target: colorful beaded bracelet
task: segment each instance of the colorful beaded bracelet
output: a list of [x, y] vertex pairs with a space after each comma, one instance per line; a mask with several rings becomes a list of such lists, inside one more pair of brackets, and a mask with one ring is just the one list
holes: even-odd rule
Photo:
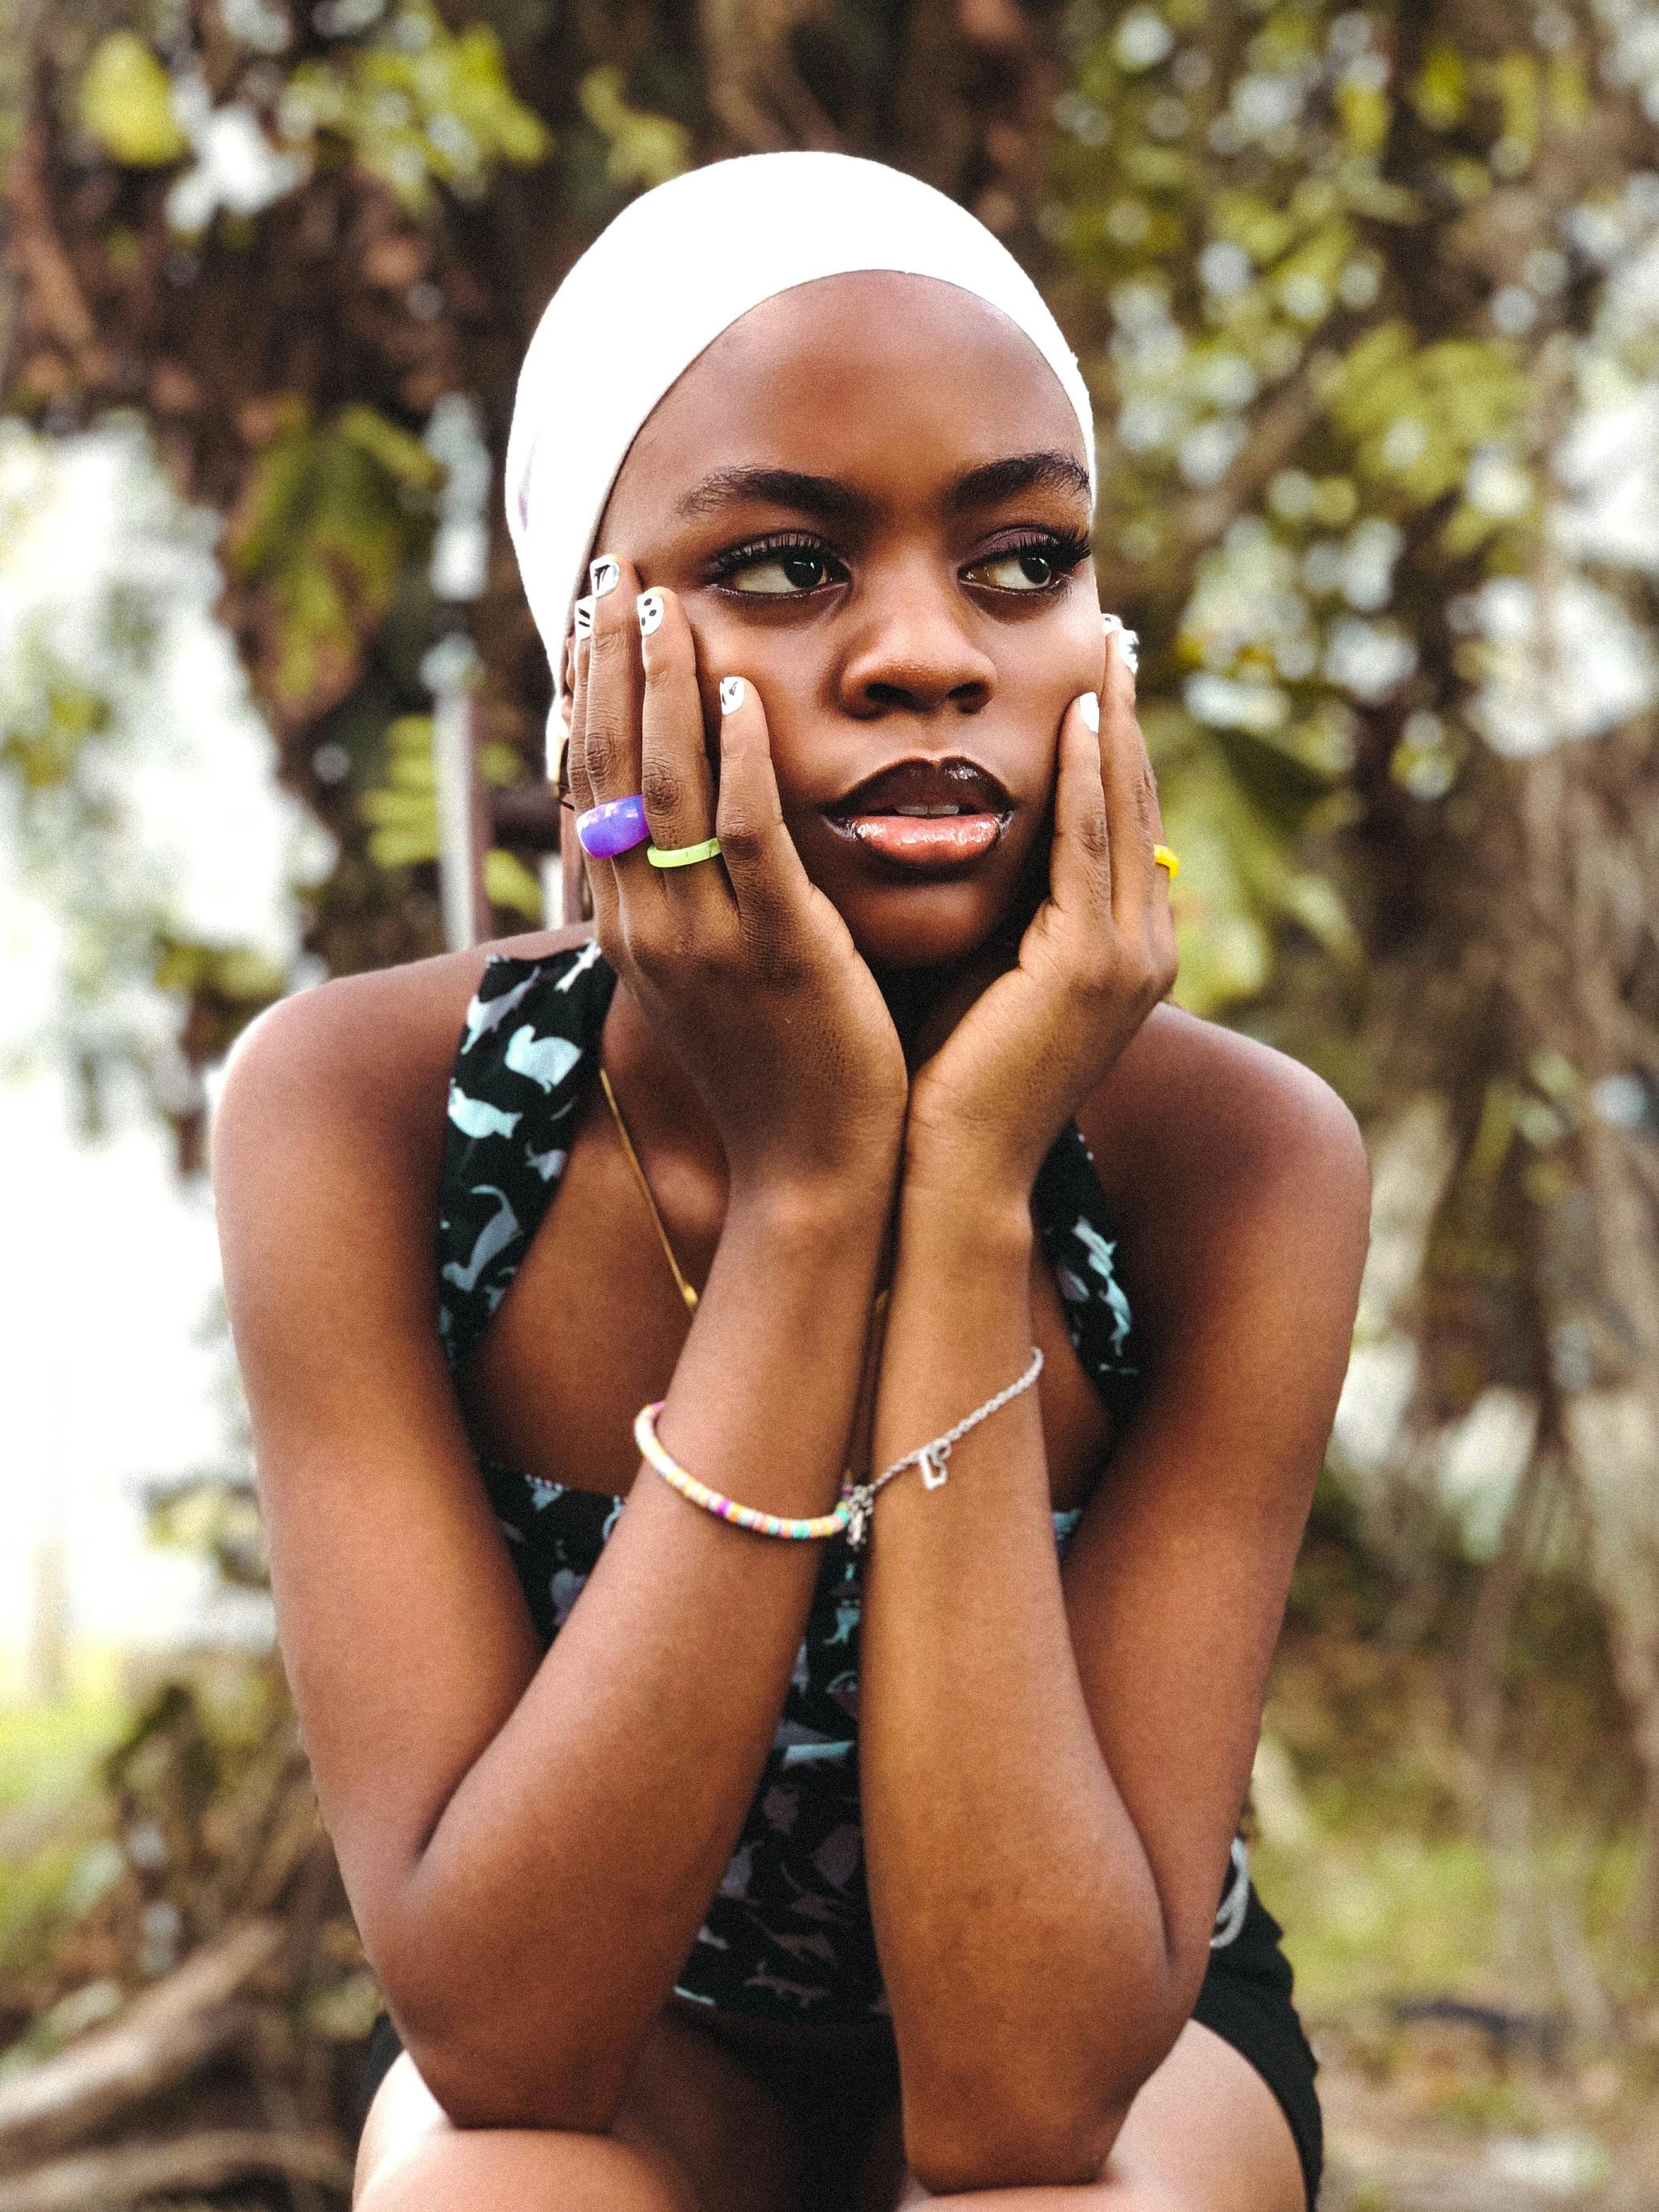
[[841, 1500], [830, 1514], [810, 1518], [787, 1518], [748, 1508], [699, 1481], [675, 1461], [660, 1443], [655, 1432], [655, 1420], [664, 1401], [654, 1401], [641, 1407], [634, 1425], [635, 1440], [645, 1460], [687, 1499], [725, 1519], [763, 1534], [794, 1540], [834, 1537], [846, 1527], [850, 1510], [850, 1479], [843, 1480]]

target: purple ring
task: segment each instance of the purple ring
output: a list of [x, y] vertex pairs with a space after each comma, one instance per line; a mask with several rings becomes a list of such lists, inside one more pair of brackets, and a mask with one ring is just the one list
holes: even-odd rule
[[613, 858], [647, 841], [650, 836], [642, 795], [636, 793], [600, 803], [576, 815], [575, 830], [584, 851], [595, 857]]

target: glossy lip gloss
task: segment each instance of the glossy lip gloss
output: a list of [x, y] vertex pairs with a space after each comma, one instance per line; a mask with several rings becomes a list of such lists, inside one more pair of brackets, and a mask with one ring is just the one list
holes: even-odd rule
[[997, 780], [971, 761], [960, 757], [940, 761], [912, 757], [864, 779], [846, 799], [824, 811], [832, 830], [880, 860], [908, 872], [962, 868], [984, 858], [1000, 842], [1012, 815], [1012, 804]]
[[927, 869], [957, 866], [981, 858], [1001, 839], [1005, 818], [985, 811], [950, 817], [875, 813], [851, 816], [842, 824], [861, 847], [884, 860], [907, 868]]

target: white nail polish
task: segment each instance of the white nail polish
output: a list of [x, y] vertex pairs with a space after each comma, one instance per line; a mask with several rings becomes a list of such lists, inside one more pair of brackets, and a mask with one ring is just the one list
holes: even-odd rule
[[647, 590], [637, 596], [636, 608], [641, 636], [653, 635], [660, 626], [665, 612], [664, 604], [660, 592], [655, 590]]
[[590, 563], [590, 576], [592, 595], [596, 598], [605, 595], [615, 589], [620, 580], [620, 569], [616, 561], [607, 556], [601, 556]]
[[1086, 692], [1079, 696], [1077, 703], [1079, 714], [1088, 729], [1097, 733], [1100, 725], [1100, 705], [1097, 695], [1092, 692]]
[[1138, 673], [1138, 634], [1126, 626], [1115, 613], [1103, 613], [1103, 628], [1109, 638], [1116, 638], [1115, 648], [1121, 654], [1132, 675]]
[[585, 596], [575, 600], [573, 610], [574, 635], [578, 637], [592, 635], [593, 623], [593, 599]]
[[720, 679], [719, 696], [722, 714], [730, 715], [742, 705], [745, 694], [744, 680], [741, 677], [727, 676]]

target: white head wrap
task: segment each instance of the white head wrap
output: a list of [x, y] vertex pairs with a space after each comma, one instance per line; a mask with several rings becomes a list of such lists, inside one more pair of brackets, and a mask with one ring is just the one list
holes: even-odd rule
[[1023, 329], [1053, 368], [1078, 416], [1093, 485], [1095, 453], [1090, 398], [1077, 361], [1032, 280], [989, 228], [934, 187], [877, 161], [831, 153], [790, 151], [739, 157], [696, 168], [647, 192], [622, 210], [574, 264], [547, 305], [528, 347], [519, 380], [504, 474], [507, 519], [528, 601], [552, 665], [556, 708], [549, 726], [550, 769], [555, 755], [564, 644], [610, 489], [635, 436], [659, 400], [697, 356], [736, 319], [777, 293], [832, 275], [878, 270], [933, 276], [981, 297]]

